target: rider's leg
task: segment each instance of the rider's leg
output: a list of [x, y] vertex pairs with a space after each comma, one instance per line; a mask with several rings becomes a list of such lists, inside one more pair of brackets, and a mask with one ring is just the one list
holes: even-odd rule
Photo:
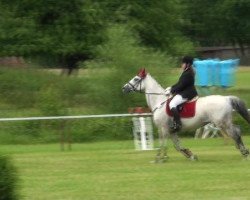
[[169, 105], [171, 111], [173, 115], [174, 121], [173, 125], [172, 130], [176, 132], [180, 130], [182, 126], [179, 113], [177, 109], [177, 106], [187, 101], [187, 99], [185, 99], [180, 95], [176, 94], [178, 95], [175, 95], [173, 99], [171, 101]]
[[182, 124], [180, 118], [179, 113], [176, 107], [175, 107], [171, 109], [171, 111], [173, 115], [173, 126], [171, 127], [172, 131], [175, 131], [176, 132], [180, 130], [182, 126]]

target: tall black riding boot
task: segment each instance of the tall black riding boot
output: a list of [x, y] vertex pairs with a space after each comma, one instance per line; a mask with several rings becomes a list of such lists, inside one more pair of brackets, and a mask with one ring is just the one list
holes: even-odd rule
[[178, 112], [177, 108], [172, 108], [171, 111], [173, 115], [173, 126], [171, 128], [173, 132], [177, 132], [178, 131], [182, 128], [182, 124], [180, 118], [179, 112]]

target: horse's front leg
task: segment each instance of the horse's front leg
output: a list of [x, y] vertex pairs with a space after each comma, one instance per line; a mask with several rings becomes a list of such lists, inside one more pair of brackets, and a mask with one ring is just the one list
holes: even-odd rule
[[175, 149], [180, 152], [187, 158], [191, 160], [198, 160], [198, 157], [192, 153], [189, 149], [181, 146], [179, 138], [177, 134], [178, 133], [171, 133], [171, 138], [174, 144]]
[[166, 129], [165, 128], [161, 128], [157, 130], [159, 130], [159, 142], [160, 146], [158, 150], [157, 151], [156, 157], [155, 159], [155, 163], [161, 163], [167, 161], [168, 158], [167, 153], [167, 136], [168, 134]]

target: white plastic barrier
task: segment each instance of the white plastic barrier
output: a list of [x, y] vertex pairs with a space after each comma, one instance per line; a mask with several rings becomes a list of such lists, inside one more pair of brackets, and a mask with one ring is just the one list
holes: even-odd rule
[[154, 149], [154, 142], [153, 135], [152, 122], [151, 117], [134, 117], [132, 118], [133, 124], [133, 128], [134, 142], [136, 150], [150, 150]]

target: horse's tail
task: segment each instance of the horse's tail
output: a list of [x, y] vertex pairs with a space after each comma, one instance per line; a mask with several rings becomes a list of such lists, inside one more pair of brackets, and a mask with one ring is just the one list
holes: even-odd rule
[[235, 96], [229, 96], [230, 101], [232, 108], [238, 112], [250, 125], [250, 116], [248, 112], [248, 110], [244, 102], [239, 98]]

